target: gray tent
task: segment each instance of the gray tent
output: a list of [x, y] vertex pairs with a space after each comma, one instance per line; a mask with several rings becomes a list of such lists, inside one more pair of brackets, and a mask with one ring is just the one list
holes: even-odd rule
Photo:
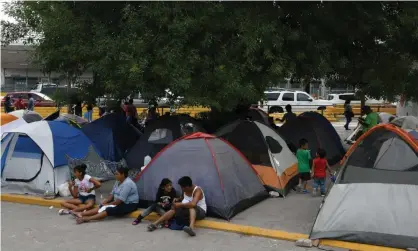
[[346, 156], [345, 161], [334, 185], [329, 192], [320, 210], [311, 232], [310, 239], [333, 239], [398, 248], [407, 248], [418, 247], [418, 196], [418, 142], [411, 137], [407, 132], [393, 125], [387, 124], [382, 124], [376, 126], [360, 137], [356, 144], [352, 146]]
[[146, 167], [139, 175], [136, 180], [141, 201], [141, 205], [145, 202], [149, 203], [153, 201], [157, 192], [158, 186], [163, 178], [169, 178], [173, 183], [177, 191], [182, 191], [177, 184], [178, 179], [184, 176], [190, 176], [195, 184], [203, 188], [208, 208], [208, 215], [229, 219], [238, 213], [266, 198], [268, 194], [262, 184], [251, 164], [234, 148], [230, 144], [223, 140], [207, 134], [201, 133], [194, 133], [172, 143], [162, 150]]

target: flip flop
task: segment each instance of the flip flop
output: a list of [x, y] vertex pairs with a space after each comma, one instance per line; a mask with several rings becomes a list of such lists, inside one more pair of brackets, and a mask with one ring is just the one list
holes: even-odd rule
[[149, 224], [147, 228], [149, 232], [151, 232], [157, 229], [157, 228], [154, 224], [150, 224], [150, 226]]
[[141, 220], [137, 218], [138, 219], [135, 219], [132, 223], [132, 225], [138, 225], [141, 221]]
[[193, 230], [193, 229], [188, 226], [185, 226], [183, 229], [183, 231], [187, 233], [188, 235], [192, 237], [195, 236], [196, 236], [196, 234]]
[[70, 211], [66, 209], [60, 209], [58, 212], [59, 215], [66, 215], [70, 214]]

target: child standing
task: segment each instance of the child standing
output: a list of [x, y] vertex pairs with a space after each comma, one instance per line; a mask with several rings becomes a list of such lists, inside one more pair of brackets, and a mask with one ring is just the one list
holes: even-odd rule
[[161, 182], [157, 191], [155, 203], [154, 203], [138, 216], [138, 218], [133, 221], [132, 225], [136, 225], [140, 223], [141, 222], [143, 218], [147, 217], [150, 213], [154, 211], [161, 216], [171, 209], [171, 205], [174, 200], [177, 196], [176, 190], [173, 188], [172, 183], [168, 178], [164, 178]]
[[[86, 173], [87, 166], [85, 164], [81, 164], [74, 168], [74, 175], [76, 178], [73, 183], [71, 180], [69, 183], [69, 190], [74, 199], [67, 200], [61, 203], [61, 206], [65, 208], [72, 210], [71, 211], [62, 208], [59, 212], [60, 215], [68, 214], [72, 212], [79, 212], [93, 208], [96, 198], [95, 193], [95, 189], [97, 189], [101, 186], [100, 182], [96, 180]], [[86, 204], [81, 206], [79, 207], [80, 204]]]
[[319, 185], [320, 188], [320, 192], [322, 197], [325, 196], [325, 187], [326, 171], [327, 169], [330, 174], [330, 168], [326, 158], [325, 159], [326, 154], [325, 150], [321, 149], [318, 149], [317, 153], [317, 157], [313, 160], [312, 171], [312, 176], [314, 180], [313, 187], [313, 195], [315, 196]]
[[307, 189], [306, 188], [308, 179], [309, 181], [310, 179], [310, 164], [311, 156], [310, 151], [308, 148], [308, 141], [305, 139], [301, 139], [299, 143], [300, 145], [299, 149], [297, 150], [296, 155], [298, 162], [299, 182], [299, 190], [303, 192], [303, 193], [307, 193]]

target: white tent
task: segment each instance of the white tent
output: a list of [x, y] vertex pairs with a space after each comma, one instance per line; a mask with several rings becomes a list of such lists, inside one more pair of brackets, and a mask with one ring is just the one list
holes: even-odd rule
[[93, 146], [90, 140], [79, 130], [65, 123], [52, 121], [40, 121], [22, 125], [16, 128], [11, 128], [2, 132], [8, 134], [1, 141], [1, 167], [2, 185], [6, 184], [7, 190], [12, 192], [40, 194], [44, 192], [45, 185], [48, 180], [55, 192], [58, 192], [58, 186], [69, 180], [70, 176], [68, 165], [67, 157], [82, 159], [86, 157]]

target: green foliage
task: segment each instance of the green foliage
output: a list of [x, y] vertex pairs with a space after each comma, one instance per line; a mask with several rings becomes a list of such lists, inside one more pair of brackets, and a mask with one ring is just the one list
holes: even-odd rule
[[7, 43], [18, 38], [25, 37], [27, 42], [35, 42], [36, 50], [33, 58], [46, 72], [57, 71], [66, 74], [71, 83], [76, 83], [78, 76], [88, 69], [94, 71], [94, 82], [80, 85], [84, 96], [89, 99], [106, 94], [117, 100], [138, 92], [146, 99], [163, 96], [167, 88], [173, 93], [171, 102], [178, 96], [184, 97], [183, 103], [209, 106], [219, 110], [232, 110], [236, 105], [254, 103], [263, 98], [263, 91], [281, 79], [289, 77], [305, 82], [324, 77], [330, 82], [343, 82], [363, 91], [366, 95], [391, 99], [402, 92], [411, 97], [418, 97], [416, 70], [413, 66], [418, 54], [418, 35], [417, 29], [418, 7], [417, 3], [382, 2], [159, 2], [42, 2], [17, 2], [9, 4], [6, 12], [17, 20], [16, 24], [3, 22], [2, 31], [3, 42]]

